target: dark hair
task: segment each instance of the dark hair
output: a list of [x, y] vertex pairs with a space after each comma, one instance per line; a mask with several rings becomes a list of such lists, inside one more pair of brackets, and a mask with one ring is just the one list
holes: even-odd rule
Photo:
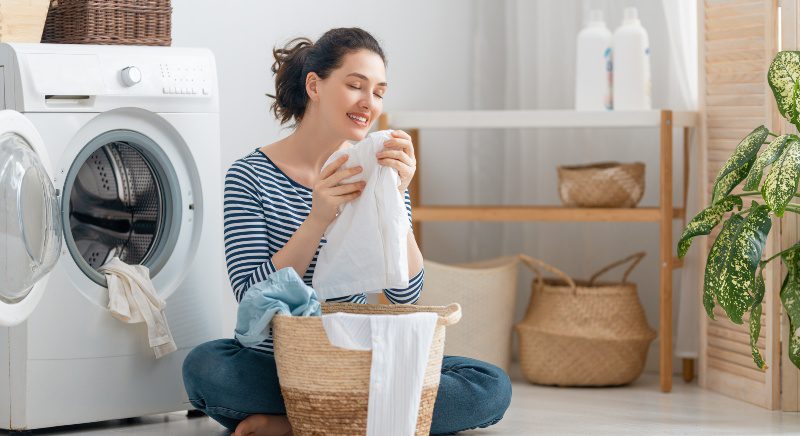
[[270, 70], [275, 74], [275, 95], [266, 94], [275, 100], [270, 107], [276, 118], [284, 125], [294, 117], [295, 125], [302, 120], [308, 101], [308, 95], [305, 89], [305, 81], [309, 72], [314, 72], [322, 79], [328, 78], [331, 71], [341, 66], [345, 55], [364, 48], [379, 55], [386, 66], [386, 60], [380, 45], [371, 34], [360, 28], [337, 28], [329, 30], [314, 43], [306, 37], [292, 39], [283, 49], [273, 48], [274, 62]]

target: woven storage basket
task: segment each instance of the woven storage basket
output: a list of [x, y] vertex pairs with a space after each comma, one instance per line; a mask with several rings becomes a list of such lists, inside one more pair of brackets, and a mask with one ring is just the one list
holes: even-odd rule
[[603, 162], [587, 165], [558, 167], [559, 193], [562, 202], [565, 206], [574, 207], [617, 207], [624, 208], [635, 207], [643, 196], [645, 184], [645, 165], [641, 162], [621, 164], [617, 162]]
[[[521, 370], [531, 383], [566, 386], [607, 386], [627, 384], [638, 378], [643, 369], [650, 343], [657, 334], [648, 324], [634, 284], [626, 282], [628, 275], [643, 257], [645, 253], [638, 253], [625, 259], [613, 263], [594, 274], [589, 281], [575, 281], [559, 270], [539, 260], [523, 255], [522, 260], [535, 270], [538, 276], [533, 281], [531, 299], [525, 317], [515, 328], [519, 336]], [[630, 260], [635, 260], [624, 274], [622, 283], [602, 283], [594, 281], [603, 273]], [[543, 279], [538, 266], [556, 274], [561, 280]]]
[[511, 344], [517, 287], [518, 256], [507, 256], [466, 264], [450, 265], [442, 264], [424, 259], [425, 277], [425, 291], [421, 293], [419, 304], [426, 305], [442, 305], [455, 301], [461, 306], [462, 318], [457, 325], [448, 328], [445, 354], [470, 357], [496, 365], [508, 372], [511, 356]]
[[170, 0], [51, 0], [42, 36], [42, 43], [131, 45], [148, 45], [167, 46], [171, 45], [171, 7]]
[[[273, 318], [274, 345], [279, 379], [289, 421], [296, 436], [311, 435], [366, 435], [370, 372], [372, 351], [348, 350], [332, 346], [328, 340], [320, 317], [295, 317], [280, 315]], [[452, 304], [446, 307], [405, 305], [373, 305], [342, 303], [323, 303], [322, 308], [323, 313], [345, 312], [363, 314], [399, 314], [419, 312], [435, 312], [439, 314], [425, 374], [415, 435], [429, 435], [433, 409], [439, 385], [445, 338], [445, 327], [457, 323], [461, 316], [461, 310], [458, 304]]]

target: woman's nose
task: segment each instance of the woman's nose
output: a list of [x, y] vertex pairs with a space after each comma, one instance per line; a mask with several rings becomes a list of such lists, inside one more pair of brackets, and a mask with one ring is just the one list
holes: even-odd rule
[[377, 97], [371, 95], [361, 100], [360, 104], [363, 109], [367, 110], [371, 110], [375, 108], [376, 107], [376, 103]]

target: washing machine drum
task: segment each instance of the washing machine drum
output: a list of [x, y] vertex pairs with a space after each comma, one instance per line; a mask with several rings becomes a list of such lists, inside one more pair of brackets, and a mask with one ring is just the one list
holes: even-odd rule
[[79, 169], [69, 195], [69, 228], [77, 251], [90, 267], [96, 270], [115, 255], [128, 264], [144, 264], [152, 253], [162, 227], [162, 210], [164, 206], [161, 187], [153, 167], [139, 150], [126, 142], [119, 141], [109, 143], [92, 152]]

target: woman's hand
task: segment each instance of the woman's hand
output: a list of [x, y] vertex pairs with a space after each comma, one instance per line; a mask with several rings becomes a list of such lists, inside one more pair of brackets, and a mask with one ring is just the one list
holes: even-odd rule
[[416, 161], [413, 146], [410, 135], [401, 130], [395, 130], [391, 132], [392, 138], [384, 142], [384, 149], [376, 154], [380, 165], [390, 167], [397, 170], [401, 180], [401, 184], [398, 188], [401, 194], [404, 194], [410, 183], [415, 173], [416, 167]]
[[339, 184], [343, 180], [362, 172], [362, 167], [355, 167], [347, 169], [341, 167], [350, 156], [344, 154], [332, 162], [323, 169], [313, 187], [312, 200], [312, 209], [308, 217], [318, 220], [327, 227], [336, 217], [338, 213], [339, 206], [355, 199], [361, 194], [366, 184], [365, 180], [351, 183]]

